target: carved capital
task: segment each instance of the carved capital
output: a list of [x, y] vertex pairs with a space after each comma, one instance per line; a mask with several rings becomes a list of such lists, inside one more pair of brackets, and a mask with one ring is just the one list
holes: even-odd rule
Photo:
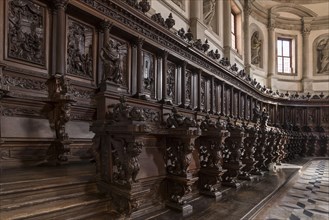
[[60, 9], [65, 10], [66, 8], [66, 7], [70, 0], [53, 0], [52, 2], [55, 9], [56, 10], [62, 10]]
[[112, 28], [113, 24], [114, 23], [107, 20], [105, 20], [101, 22], [100, 23], [99, 25], [101, 30], [105, 32], [105, 31], [109, 30], [108, 31]]
[[309, 18], [302, 18], [302, 29], [301, 31], [304, 38], [305, 36], [308, 37], [311, 31], [311, 21], [312, 17], [311, 19]]

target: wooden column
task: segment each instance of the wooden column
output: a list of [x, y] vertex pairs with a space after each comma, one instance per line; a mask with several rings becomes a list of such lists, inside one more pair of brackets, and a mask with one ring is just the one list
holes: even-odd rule
[[215, 97], [215, 93], [214, 88], [215, 90], [214, 80], [214, 76], [211, 76], [211, 80], [210, 89], [211, 90], [210, 97], [210, 112], [212, 115], [215, 111], [216, 113], [215, 106], [215, 102], [214, 104]]
[[181, 103], [180, 107], [186, 108], [186, 69], [187, 63], [186, 61], [182, 61], [181, 64], [181, 71], [182, 69], [181, 74]]
[[200, 111], [201, 111], [201, 84], [202, 70], [200, 69], [198, 69], [198, 71], [197, 75], [198, 73], [197, 77], [198, 75], [197, 80], [197, 109], [195, 110]]
[[136, 98], [146, 99], [146, 97], [144, 94], [144, 84], [143, 67], [143, 60], [142, 47], [144, 40], [143, 38], [139, 38], [136, 40], [137, 50], [137, 91], [135, 95]]
[[66, 27], [65, 20], [65, 11], [68, 0], [58, 0], [54, 2], [56, 17], [56, 44], [57, 44], [55, 48], [56, 52], [56, 73], [62, 75], [65, 73], [65, 68], [66, 64], [65, 59], [65, 53], [66, 44], [65, 46], [66, 39], [65, 41], [66, 36], [66, 32], [64, 31]]
[[221, 100], [222, 98], [221, 103], [221, 116], [224, 116], [225, 114], [226, 113], [224, 107], [225, 107], [224, 103], [225, 105], [225, 82], [222, 82], [222, 87]]
[[231, 98], [230, 106], [231, 104], [230, 109], [231, 109], [230, 113], [230, 117], [233, 117], [234, 115], [234, 89], [231, 85], [231, 93], [230, 100]]
[[161, 102], [163, 103], [167, 103], [168, 99], [167, 98], [167, 80], [168, 64], [167, 66], [168, 51], [164, 50], [162, 52], [162, 98]]

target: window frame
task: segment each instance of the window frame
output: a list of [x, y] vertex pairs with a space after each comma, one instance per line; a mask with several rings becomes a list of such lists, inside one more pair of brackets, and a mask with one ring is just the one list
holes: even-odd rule
[[[275, 47], [276, 55], [275, 57], [276, 71], [278, 75], [292, 76], [296, 76], [298, 74], [297, 69], [297, 61], [298, 63], [297, 54], [297, 36], [293, 35], [287, 35], [279, 34], [276, 36]], [[278, 51], [278, 42], [279, 40], [284, 41], [289, 41], [290, 43], [289, 54], [290, 52], [290, 67], [291, 71], [289, 73], [283, 72], [279, 72], [278, 63], [279, 54]], [[282, 58], [282, 62], [286, 56], [283, 56], [283, 52], [282, 55], [279, 57]], [[284, 68], [284, 64], [282, 67]]]
[[[234, 28], [231, 27], [231, 40], [231, 44], [233, 45], [231, 45], [234, 50], [238, 50], [237, 45], [237, 16], [236, 14], [232, 9], [231, 14], [231, 25], [232, 27], [232, 24], [234, 24]], [[233, 38], [234, 40], [234, 46], [233, 43]], [[233, 17], [233, 21], [232, 23], [232, 19]], [[233, 29], [233, 33], [232, 31]]]

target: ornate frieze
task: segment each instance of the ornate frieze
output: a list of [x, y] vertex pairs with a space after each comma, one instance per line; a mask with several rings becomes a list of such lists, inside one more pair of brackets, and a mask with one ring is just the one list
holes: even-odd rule
[[45, 91], [49, 90], [48, 89], [45, 81], [43, 81], [31, 79], [15, 76], [4, 75], [3, 80], [3, 85], [4, 85], [12, 87], [17, 87], [30, 90]]
[[37, 109], [25, 107], [21, 106], [22, 107], [16, 106], [3, 106], [3, 108], [1, 110], [1, 114], [2, 116], [19, 117], [25, 117], [40, 118], [44, 118], [44, 117], [41, 113], [41, 109]]
[[8, 10], [8, 57], [17, 59], [36, 64], [44, 66], [46, 62], [45, 51], [45, 8], [38, 4], [34, 2], [26, 0], [10, 0], [8, 3], [9, 12]]
[[93, 29], [89, 26], [82, 23], [69, 18], [68, 21], [67, 45], [67, 71], [68, 73], [76, 76], [89, 78], [93, 80]]

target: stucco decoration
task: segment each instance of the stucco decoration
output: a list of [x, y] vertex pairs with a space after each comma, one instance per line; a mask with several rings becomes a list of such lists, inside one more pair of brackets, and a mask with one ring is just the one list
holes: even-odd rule
[[211, 25], [211, 23], [215, 14], [215, 12], [216, 0], [204, 0], [203, 5], [203, 14], [204, 24], [209, 25]]
[[259, 34], [257, 30], [256, 32], [254, 32], [251, 38], [251, 63], [255, 65], [260, 65], [261, 61], [261, 50], [262, 42], [259, 36]]
[[317, 73], [321, 74], [329, 72], [329, 37], [326, 38], [321, 40], [320, 40], [316, 47], [317, 51]]

